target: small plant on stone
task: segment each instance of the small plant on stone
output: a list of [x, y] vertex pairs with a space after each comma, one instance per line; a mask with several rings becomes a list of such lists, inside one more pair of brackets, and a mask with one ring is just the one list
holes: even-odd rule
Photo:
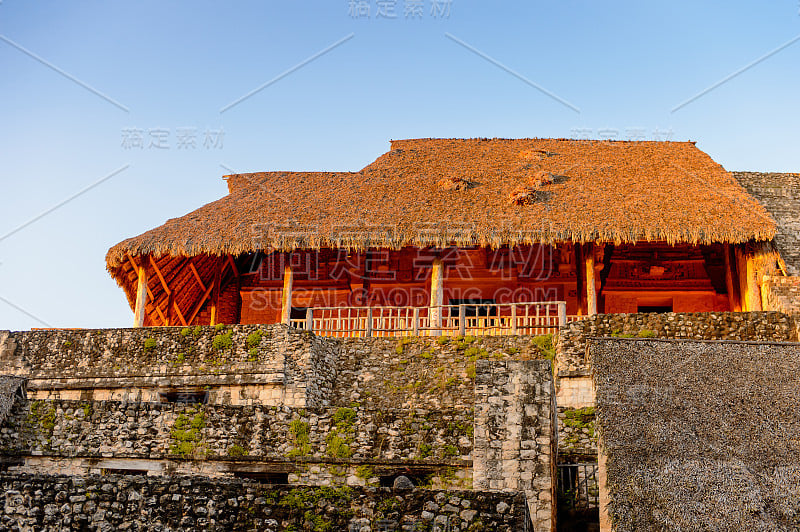
[[644, 329], [640, 331], [639, 330], [638, 337], [643, 338], [655, 338], [657, 335], [655, 331]]
[[232, 339], [232, 331], [228, 331], [227, 333], [219, 334], [214, 337], [212, 341], [212, 348], [218, 351], [227, 349], [231, 349], [233, 344]]
[[[201, 431], [205, 426], [205, 417], [203, 412], [197, 412], [191, 418], [184, 413], [179, 414], [170, 433], [171, 438], [174, 442], [170, 449], [170, 453], [177, 455], [183, 458], [187, 458], [195, 454], [198, 445], [201, 440]], [[189, 410], [190, 414], [195, 412], [193, 410]]]
[[447, 345], [450, 341], [450, 338], [446, 336], [440, 336], [436, 341], [437, 344], [441, 346]]
[[445, 457], [451, 457], [458, 456], [460, 453], [458, 447], [451, 445], [446, 445], [444, 448], [443, 453]]
[[476, 371], [475, 364], [471, 363], [467, 365], [466, 370], [466, 374], [469, 379], [474, 380], [476, 376]]
[[223, 324], [219, 323], [221, 324], [216, 324], [214, 327], [215, 331], [219, 332], [225, 329], [225, 324]]
[[151, 351], [156, 348], [157, 344], [157, 341], [153, 338], [147, 338], [144, 342], [144, 344], [143, 344], [145, 352], [147, 352]]
[[431, 455], [432, 451], [432, 447], [428, 444], [423, 442], [424, 443], [420, 443], [419, 448], [419, 453], [418, 453], [420, 458], [427, 458]]
[[258, 349], [254, 347], [249, 350], [248, 362], [256, 362], [258, 359]]
[[247, 347], [252, 348], [256, 347], [262, 342], [262, 335], [261, 331], [256, 331], [248, 335], [247, 340]]
[[553, 335], [550, 334], [537, 336], [532, 339], [532, 345], [537, 348], [540, 354], [544, 356], [545, 359], [552, 361], [555, 359], [555, 349], [553, 345]]
[[191, 334], [191, 330], [189, 327], [186, 327], [182, 328], [180, 333], [183, 338], [187, 337]]
[[64, 347], [68, 348], [72, 346], [72, 342], [70, 340], [66, 340], [63, 344]]
[[238, 444], [234, 444], [229, 448], [227, 452], [228, 456], [233, 457], [241, 457], [248, 456], [249, 452], [246, 448]]
[[294, 446], [286, 455], [290, 458], [294, 458], [307, 456], [311, 453], [310, 436], [309, 438], [310, 425], [300, 419], [294, 419], [289, 426], [289, 430]]
[[327, 448], [327, 454], [333, 458], [344, 459], [349, 458], [352, 454], [349, 444], [349, 438], [340, 436], [340, 435], [337, 429], [333, 429], [326, 438]]
[[193, 336], [199, 336], [202, 334], [203, 330], [202, 326], [198, 325], [193, 329]]

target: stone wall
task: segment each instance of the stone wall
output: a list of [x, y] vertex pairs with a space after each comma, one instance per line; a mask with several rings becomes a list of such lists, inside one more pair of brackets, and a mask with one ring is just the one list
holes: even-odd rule
[[210, 327], [169, 327], [95, 330], [40, 330], [10, 333], [11, 347], [0, 352], [0, 360], [9, 373], [24, 375], [29, 379], [29, 392], [32, 398], [51, 398], [95, 400], [160, 401], [162, 394], [208, 391], [208, 402], [219, 404], [261, 404], [303, 406], [322, 406], [328, 404], [336, 374], [337, 341], [278, 325], [260, 326], [237, 325]]
[[595, 461], [597, 456], [597, 434], [595, 428], [595, 407], [575, 408], [562, 407], [558, 406], [558, 413], [559, 435], [558, 446], [559, 462]]
[[368, 532], [383, 530], [412, 530], [487, 531], [531, 531], [524, 496], [517, 492], [494, 492], [422, 490], [398, 491], [386, 488], [275, 487], [237, 480], [205, 479], [194, 477], [98, 476], [82, 477], [1, 474], [0, 485], [5, 495], [0, 511], [0, 530], [60, 531], [65, 529], [128, 530], [154, 531], [159, 530], [332, 530]]
[[37, 400], [15, 409], [14, 414], [0, 430], [0, 451], [5, 455], [43, 455], [57, 457], [101, 457], [149, 459], [174, 458], [207, 460], [236, 458], [241, 460], [316, 461], [367, 463], [403, 462], [409, 465], [417, 462], [449, 465], [470, 469], [472, 457], [473, 414], [471, 409], [423, 410], [372, 410], [361, 408], [296, 409], [290, 407], [189, 405], [157, 403], [88, 402], [56, 400]]
[[800, 276], [800, 173], [731, 172], [741, 185], [762, 204], [775, 220], [778, 229], [774, 241], [786, 265], [789, 275]]
[[758, 342], [610, 339], [593, 339], [589, 345], [597, 391], [597, 420], [601, 435], [601, 477], [601, 512], [607, 508], [613, 529], [619, 532], [653, 530], [797, 530], [800, 511], [800, 477], [797, 458], [800, 451], [800, 373], [800, 344]]
[[790, 314], [794, 317], [797, 334], [800, 335], [800, 277], [770, 276], [764, 276], [762, 286], [762, 296], [765, 305], [768, 309]]
[[[542, 359], [553, 354], [547, 341], [527, 336], [481, 337], [328, 339], [282, 326], [238, 326], [174, 327], [110, 330], [45, 330], [9, 334], [2, 354], [19, 373], [27, 375], [33, 401], [24, 404], [0, 430], [0, 468], [19, 473], [68, 472], [77, 475], [115, 471], [140, 471], [150, 476], [187, 474], [214, 477], [279, 475], [281, 483], [325, 485], [375, 485], [405, 471], [418, 486], [472, 488], [474, 470], [481, 470], [487, 487], [524, 491], [538, 527], [548, 531], [554, 526], [555, 412], [551, 363]], [[477, 417], [473, 408], [489, 406], [492, 410]], [[481, 453], [473, 452], [474, 441], [480, 439]], [[503, 479], [492, 476], [499, 467]]]
[[476, 489], [517, 490], [525, 492], [535, 530], [555, 531], [555, 503], [556, 431], [555, 398], [549, 361], [513, 361], [499, 362], [479, 361], [476, 385], [475, 444], [473, 468], [473, 483]]
[[474, 404], [475, 363], [480, 360], [498, 360], [509, 359], [522, 360], [543, 357], [530, 336], [444, 337], [436, 338], [422, 337], [342, 339], [335, 387], [334, 404], [347, 405], [354, 401], [375, 408], [444, 408]]
[[715, 313], [612, 314], [601, 314], [574, 322], [561, 329], [556, 346], [556, 367], [558, 377], [589, 376], [591, 372], [586, 353], [587, 339], [594, 337], [650, 337], [674, 339], [759, 341], [797, 341], [797, 333], [794, 318], [778, 312], [753, 312], [743, 313], [721, 312]]

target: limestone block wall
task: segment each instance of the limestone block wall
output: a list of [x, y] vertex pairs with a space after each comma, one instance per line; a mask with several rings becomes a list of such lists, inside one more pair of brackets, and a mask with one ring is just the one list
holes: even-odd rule
[[0, 431], [0, 449], [3, 455], [41, 455], [59, 457], [102, 457], [148, 459], [163, 458], [209, 460], [221, 458], [246, 460], [354, 462], [391, 462], [447, 464], [468, 469], [472, 459], [473, 414], [471, 409], [423, 410], [376, 410], [354, 407], [303, 409], [286, 407], [248, 406], [185, 405], [165, 403], [139, 403], [36, 400], [16, 408]]
[[476, 489], [507, 490], [522, 490], [526, 495], [535, 530], [555, 530], [555, 511], [556, 423], [555, 398], [549, 361], [479, 361], [476, 385], [475, 444], [473, 459], [473, 484]]
[[278, 487], [237, 480], [178, 477], [122, 476], [115, 475], [79, 477], [9, 474], [0, 474], [0, 487], [5, 495], [0, 508], [2, 527], [11, 530], [59, 531], [67, 529], [126, 530], [259, 530], [269, 532], [284, 530], [355, 530], [366, 532], [383, 530], [522, 531], [531, 530], [524, 497], [521, 493], [429, 490], [394, 491], [389, 488]]
[[475, 363], [481, 360], [527, 359], [543, 357], [530, 336], [466, 337], [462, 338], [446, 337], [433, 338], [423, 337], [342, 339], [333, 402], [339, 406], [356, 402], [376, 408], [443, 408], [474, 404]]
[[29, 380], [29, 395], [34, 398], [136, 401], [160, 401], [165, 393], [206, 392], [208, 402], [216, 404], [258, 404], [304, 406], [323, 406], [328, 403], [336, 373], [337, 342], [280, 325], [260, 326], [237, 325], [210, 327], [171, 327], [93, 330], [44, 330], [7, 333], [6, 347], [0, 354], [6, 372], [26, 376]]
[[558, 406], [558, 413], [559, 436], [558, 445], [559, 462], [595, 461], [597, 456], [597, 435], [595, 423], [596, 416], [594, 407], [574, 408]]
[[779, 276], [764, 276], [762, 287], [762, 297], [764, 301], [764, 306], [768, 309], [790, 314], [794, 317], [797, 334], [800, 335], [800, 298], [800, 277], [795, 276], [791, 277]]
[[750, 312], [744, 313], [724, 312], [706, 313], [617, 314], [602, 314], [572, 322], [560, 330], [556, 347], [556, 366], [558, 377], [589, 376], [591, 372], [586, 353], [587, 339], [594, 337], [651, 337], [673, 339], [760, 341], [797, 341], [796, 323], [791, 316], [778, 312]]
[[800, 174], [792, 173], [736, 172], [731, 172], [735, 177], [767, 210], [775, 220], [778, 230], [774, 240], [777, 248], [786, 265], [789, 275], [800, 275]]

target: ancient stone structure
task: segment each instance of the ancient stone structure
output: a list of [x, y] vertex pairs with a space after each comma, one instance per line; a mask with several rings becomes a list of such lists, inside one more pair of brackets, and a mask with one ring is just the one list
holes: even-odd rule
[[5, 474], [0, 476], [0, 487], [5, 495], [0, 528], [6, 530], [240, 530], [275, 532], [286, 530], [497, 530], [520, 531], [531, 530], [524, 495], [518, 492], [493, 492], [425, 490], [417, 489], [400, 493], [389, 488], [317, 487], [270, 486], [237, 480], [210, 480], [197, 477], [165, 477], [108, 475], [87, 477]]
[[[551, 367], [532, 337], [399, 338], [331, 339], [283, 326], [234, 326], [100, 330], [42, 330], [7, 334], [3, 360], [27, 381], [27, 398], [16, 395], [0, 431], [0, 460], [10, 494], [4, 517], [7, 523], [46, 525], [95, 521], [106, 526], [143, 518], [126, 507], [100, 506], [100, 499], [88, 501], [86, 492], [117, 493], [118, 485], [134, 486], [140, 500], [157, 500], [166, 493], [174, 508], [167, 514], [151, 514], [166, 525], [188, 527], [190, 523], [267, 523], [292, 524], [306, 511], [288, 512], [280, 501], [290, 499], [291, 486], [305, 493], [315, 486], [347, 491], [351, 518], [346, 522], [360, 530], [378, 530], [382, 519], [408, 524], [414, 520], [452, 530], [523, 529], [528, 519], [535, 530], [555, 530], [556, 411]], [[272, 498], [280, 508], [248, 498], [250, 521], [243, 521], [241, 511], [218, 506], [212, 516], [196, 509], [213, 498], [204, 492], [224, 494], [236, 489], [235, 479], [287, 487]], [[429, 491], [388, 495], [378, 487], [389, 486], [400, 474]], [[127, 476], [105, 487], [107, 475], [139, 475], [145, 483]], [[454, 490], [442, 500], [434, 490]], [[319, 519], [333, 519], [326, 510]], [[469, 490], [473, 500], [457, 491]], [[485, 501], [477, 508], [471, 500]]]
[[797, 530], [800, 510], [800, 477], [798, 471], [800, 416], [800, 379], [796, 370], [800, 362], [800, 345], [793, 343], [636, 339], [597, 339], [589, 343], [597, 394], [598, 420], [601, 436], [600, 466], [601, 530], [621, 532], [645, 530]]
[[588, 339], [595, 337], [630, 337], [711, 340], [731, 340], [777, 342], [798, 340], [797, 322], [793, 316], [773, 311], [763, 312], [737, 313], [730, 312], [714, 313], [604, 314], [571, 323], [560, 332], [556, 345], [555, 365], [557, 377], [558, 403], [560, 407], [584, 408], [594, 406], [595, 402], [590, 360], [587, 353]]

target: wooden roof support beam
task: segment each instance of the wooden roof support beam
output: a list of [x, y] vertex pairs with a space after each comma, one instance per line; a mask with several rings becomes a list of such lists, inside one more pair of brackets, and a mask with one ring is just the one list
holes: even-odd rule
[[442, 323], [443, 280], [443, 266], [441, 258], [436, 257], [432, 263], [430, 294], [430, 308], [429, 310], [431, 331], [434, 336], [440, 336], [442, 333], [441, 329]]
[[597, 314], [597, 295], [595, 273], [595, 263], [594, 244], [587, 244], [587, 251], [585, 257], [586, 292], [587, 298], [587, 313], [589, 316], [593, 316]]
[[203, 295], [196, 305], [187, 322], [187, 324], [191, 324], [201, 309], [206, 300], [209, 296], [214, 285], [210, 285], [205, 291]]
[[730, 309], [732, 311], [739, 312], [742, 310], [740, 298], [739, 299], [737, 287], [734, 283], [733, 262], [731, 256], [733, 252], [730, 244], [726, 243], [723, 247], [726, 287], [728, 294]]
[[159, 279], [166, 294], [171, 295], [172, 292], [169, 287], [156, 262], [152, 256], [149, 256], [149, 260], [156, 274]]
[[206, 287], [201, 278], [192, 260], [190, 258], [189, 265], [190, 269], [201, 288], [204, 292], [206, 289]]
[[748, 307], [747, 311], [762, 311], [762, 303], [761, 284], [759, 281], [759, 274], [755, 256], [751, 253], [746, 254], [746, 274]]
[[223, 257], [219, 257], [215, 260], [216, 266], [214, 269], [214, 279], [212, 285], [212, 291], [213, 293], [210, 320], [210, 325], [216, 325], [217, 323], [220, 297], [223, 269], [226, 265], [223, 261]]
[[227, 262], [230, 266], [236, 277], [238, 278], [240, 274], [233, 258], [232, 255], [227, 255]]
[[284, 269], [282, 294], [281, 299], [282, 310], [281, 317], [281, 323], [288, 325], [290, 325], [292, 301], [293, 271], [289, 262], [289, 258], [287, 254]]
[[187, 326], [188, 324], [183, 315], [177, 303], [173, 301], [173, 307], [178, 316], [179, 319], [183, 326]]
[[[145, 313], [148, 293], [147, 284], [147, 274], [146, 270], [143, 266], [136, 269], [138, 277], [137, 286], [137, 290], [134, 313], [134, 327], [144, 327]], [[129, 254], [128, 258], [135, 266], [135, 264]]]

